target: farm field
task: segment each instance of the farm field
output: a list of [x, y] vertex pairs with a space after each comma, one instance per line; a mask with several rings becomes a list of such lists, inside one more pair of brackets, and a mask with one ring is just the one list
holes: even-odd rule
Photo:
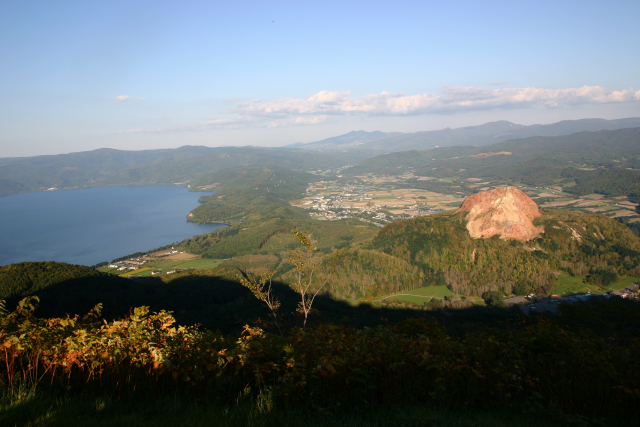
[[219, 260], [209, 259], [195, 259], [183, 263], [178, 265], [179, 268], [194, 268], [198, 269], [206, 267], [210, 267], [210, 266], [219, 264], [220, 262]]
[[540, 204], [540, 208], [553, 208], [571, 210], [576, 210], [594, 213], [599, 213], [613, 218], [622, 217], [634, 217], [633, 221], [639, 215], [635, 210], [636, 204], [628, 200], [628, 197], [610, 197], [599, 194], [593, 194], [580, 197], [565, 193], [559, 192], [539, 192], [537, 196], [543, 198], [552, 198], [556, 200], [544, 202]]
[[567, 296], [573, 294], [585, 294], [589, 292], [594, 293], [605, 293], [614, 290], [619, 290], [627, 287], [635, 283], [640, 282], [640, 278], [634, 277], [629, 277], [625, 276], [618, 281], [606, 287], [602, 287], [594, 284], [588, 284], [584, 283], [584, 276], [577, 276], [573, 277], [563, 271], [558, 278], [558, 282], [554, 288], [552, 293], [562, 296]]
[[147, 264], [159, 268], [171, 268], [179, 265], [185, 263], [185, 261], [165, 261], [157, 262], [151, 261]]
[[119, 275], [119, 276], [124, 277], [132, 276], [133, 275], [137, 275], [144, 272], [151, 271], [151, 268], [141, 268], [141, 269], [130, 271], [120, 274]]
[[205, 259], [193, 256], [185, 257], [181, 260], [169, 260], [165, 257], [147, 260], [143, 268], [123, 273], [116, 268], [104, 267], [97, 270], [103, 272], [126, 277], [132, 276], [141, 277], [147, 277], [152, 276], [152, 271], [160, 271], [160, 275], [172, 270], [181, 269], [186, 269], [207, 270], [216, 268], [223, 260], [211, 259]]
[[[386, 298], [392, 298], [401, 301], [411, 302], [421, 304], [428, 301], [432, 298], [443, 299], [447, 297], [454, 299], [460, 299], [460, 296], [453, 293], [446, 286], [442, 285], [440, 286], [429, 286], [420, 288], [400, 294], [391, 296]], [[483, 300], [477, 296], [474, 296], [465, 298], [469, 301], [480, 304], [484, 304]]]
[[631, 277], [625, 276], [618, 281], [608, 286], [609, 289], [618, 290], [620, 290], [632, 285], [636, 283], [640, 283], [640, 278], [638, 277]]
[[583, 281], [585, 277], [583, 276], [572, 276], [563, 272], [558, 277], [558, 281], [553, 289], [553, 293], [562, 296], [567, 296], [573, 294], [585, 294], [589, 292], [594, 293], [600, 293], [605, 291], [598, 286], [593, 284], [586, 285]]
[[455, 295], [445, 286], [444, 285], [440, 286], [430, 286], [419, 288], [405, 293], [408, 294], [424, 297], [430, 297], [443, 298], [446, 296], [450, 297]]

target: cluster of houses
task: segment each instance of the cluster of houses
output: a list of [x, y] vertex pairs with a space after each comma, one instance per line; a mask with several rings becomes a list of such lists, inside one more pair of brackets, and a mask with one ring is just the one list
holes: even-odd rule
[[614, 291], [609, 294], [613, 296], [618, 296], [624, 298], [632, 298], [636, 299], [640, 297], [639, 292], [640, 285], [636, 283], [628, 287], [618, 291]]
[[[146, 259], [143, 257], [137, 257], [110, 263], [108, 266], [110, 268], [116, 269], [124, 272], [137, 270], [143, 267], [147, 263], [152, 260]], [[180, 252], [172, 248], [169, 250], [155, 253], [154, 256], [159, 257], [171, 255], [179, 253]], [[157, 269], [151, 272], [152, 275], [162, 274], [163, 272]], [[178, 270], [170, 270], [172, 271], [164, 272], [164, 274], [169, 274], [174, 273]], [[127, 277], [131, 279], [139, 278], [135, 275], [131, 275]]]
[[[519, 304], [524, 314], [527, 314], [532, 311], [556, 313], [560, 302], [577, 303], [575, 302], [586, 301], [596, 297], [603, 298], [617, 297], [638, 299], [640, 296], [639, 292], [640, 285], [636, 283], [624, 289], [613, 291], [607, 294], [590, 294], [592, 293], [574, 295], [563, 297], [559, 295], [553, 295], [547, 298], [546, 294], [531, 294], [524, 297], [515, 297], [504, 301], [507, 305], [515, 304]], [[531, 302], [531, 304], [524, 304], [527, 302]]]
[[[373, 221], [365, 217], [358, 217], [362, 222], [387, 223], [395, 220], [394, 215], [390, 214], [382, 209], [389, 208], [396, 208], [399, 206], [393, 203], [384, 205], [377, 204], [370, 206], [369, 202], [373, 198], [368, 196], [367, 191], [375, 190], [374, 187], [363, 185], [346, 185], [340, 190], [340, 194], [327, 195], [323, 194], [318, 194], [312, 197], [312, 200], [307, 200], [302, 207], [306, 209], [314, 209], [308, 214], [311, 216], [318, 216], [330, 219], [340, 219], [355, 218], [351, 210], [357, 210], [359, 214], [372, 215]], [[413, 217], [442, 211], [442, 209], [430, 209], [429, 207], [417, 204], [408, 208], [412, 213], [405, 213], [403, 217]]]
[[147, 261], [140, 258], [131, 259], [115, 262], [108, 265], [109, 268], [113, 268], [119, 271], [129, 271], [136, 270], [142, 267]]

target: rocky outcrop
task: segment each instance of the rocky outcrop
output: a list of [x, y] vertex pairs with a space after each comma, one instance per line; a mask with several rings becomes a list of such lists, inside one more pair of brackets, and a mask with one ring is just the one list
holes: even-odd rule
[[542, 227], [535, 227], [532, 221], [541, 215], [535, 202], [524, 193], [514, 187], [501, 187], [495, 189], [474, 194], [466, 198], [458, 210], [462, 212], [468, 211], [466, 218], [468, 231], [473, 238], [487, 238], [497, 235], [502, 239], [514, 239], [522, 241], [531, 240], [545, 231]]

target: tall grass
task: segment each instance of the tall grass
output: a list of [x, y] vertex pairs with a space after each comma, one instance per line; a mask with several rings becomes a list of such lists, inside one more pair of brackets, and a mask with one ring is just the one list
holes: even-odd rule
[[303, 406], [268, 412], [251, 402], [240, 402], [224, 405], [206, 400], [206, 395], [201, 399], [186, 398], [183, 394], [161, 398], [140, 397], [136, 399], [118, 400], [101, 397], [55, 396], [49, 393], [28, 394], [17, 400], [0, 399], [0, 425], [13, 426], [43, 426], [137, 427], [215, 426], [228, 427], [313, 427], [317, 426], [348, 427], [425, 427], [459, 427], [463, 426], [486, 427], [507, 427], [606, 426], [625, 425], [615, 421], [574, 416], [568, 419], [552, 416], [542, 411], [524, 411], [502, 408], [487, 410], [455, 410], [429, 405], [372, 405], [353, 408], [325, 408], [315, 405]]
[[339, 412], [351, 408], [403, 405], [430, 405], [466, 413], [474, 410], [515, 411], [541, 410], [555, 419], [614, 417], [631, 417], [640, 402], [640, 371], [633, 368], [640, 356], [640, 340], [607, 338], [587, 332], [572, 332], [541, 317], [534, 321], [523, 317], [520, 324], [470, 333], [464, 338], [450, 337], [438, 322], [410, 319], [397, 324], [362, 330], [332, 325], [322, 325], [306, 331], [296, 330], [286, 337], [275, 336], [247, 326], [241, 337], [230, 337], [194, 328], [176, 327], [173, 317], [168, 312], [150, 313], [146, 307], [136, 308], [128, 318], [112, 322], [101, 320], [98, 307], [84, 317], [37, 319], [33, 315], [37, 298], [31, 297], [22, 301], [14, 312], [2, 315], [0, 319], [0, 384], [10, 402], [16, 402], [29, 394], [62, 392], [68, 395], [112, 400], [145, 397], [163, 400], [170, 396], [182, 396], [180, 401], [196, 402], [203, 397], [221, 407], [237, 407], [239, 399], [264, 414], [287, 413], [305, 408], [316, 411]]

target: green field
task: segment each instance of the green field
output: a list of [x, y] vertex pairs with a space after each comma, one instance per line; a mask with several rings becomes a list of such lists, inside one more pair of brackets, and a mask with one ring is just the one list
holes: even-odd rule
[[200, 267], [198, 267], [195, 269], [201, 270], [205, 270], [214, 269], [218, 267], [224, 261], [220, 260], [214, 260], [217, 262]]
[[640, 282], [640, 278], [634, 277], [629, 277], [625, 276], [618, 281], [606, 287], [602, 287], [595, 284], [588, 284], [584, 283], [584, 276], [575, 276], [573, 277], [563, 271], [558, 278], [558, 282], [553, 289], [553, 294], [564, 296], [575, 294], [585, 294], [589, 292], [594, 293], [605, 293], [614, 290], [619, 290], [627, 287], [635, 283]]
[[[594, 284], [584, 284], [584, 276], [571, 276], [563, 272], [558, 278], [558, 282], [553, 289], [553, 294], [564, 296], [575, 294], [598, 293], [605, 293], [614, 290], [619, 290], [640, 282], [640, 278], [632, 277], [624, 277], [617, 282], [605, 288]], [[432, 298], [443, 299], [445, 296], [456, 299], [461, 297], [454, 294], [445, 286], [428, 286], [405, 292], [388, 298], [403, 301], [421, 304], [428, 301]], [[477, 304], [484, 304], [483, 300], [477, 296], [466, 297], [467, 300]]]
[[195, 258], [188, 260], [165, 260], [159, 259], [148, 262], [144, 264], [144, 268], [138, 270], [122, 272], [116, 268], [106, 267], [99, 268], [98, 271], [115, 275], [126, 277], [134, 275], [140, 277], [150, 277], [153, 270], [159, 270], [163, 274], [174, 269], [192, 269], [205, 270], [217, 268], [222, 261], [218, 259], [211, 259]]
[[421, 304], [428, 301], [433, 298], [443, 299], [445, 296], [450, 297], [454, 297], [454, 295], [446, 286], [442, 285], [443, 286], [433, 286], [423, 287], [394, 296], [393, 299]]
[[585, 294], [589, 292], [594, 293], [600, 293], [605, 291], [595, 284], [590, 284], [587, 286], [583, 281], [585, 277], [583, 276], [572, 276], [563, 272], [559, 275], [557, 283], [553, 289], [553, 293], [561, 296], [565, 296], [573, 294]]
[[[447, 297], [454, 299], [461, 299], [461, 296], [453, 293], [446, 286], [443, 285], [439, 286], [429, 286], [420, 288], [387, 298], [392, 299], [420, 304], [430, 301], [431, 298], [443, 299]], [[480, 296], [470, 296], [465, 298], [466, 300], [479, 305], [484, 305], [484, 302]]]
[[[120, 276], [125, 277], [133, 275], [140, 277], [150, 277], [153, 270], [159, 270], [163, 274], [170, 270], [179, 269], [188, 269], [192, 268], [200, 270], [214, 269], [223, 261], [215, 259], [202, 259], [201, 258], [183, 261], [174, 261], [148, 262], [145, 267], [138, 270], [120, 274]], [[113, 274], [118, 274], [118, 270], [109, 268], [101, 268], [100, 271], [109, 272]]]
[[191, 259], [193, 260], [175, 261], [165, 261], [156, 263], [152, 263], [147, 264], [151, 267], [159, 269], [186, 268], [190, 268], [203, 269], [212, 268], [216, 266], [220, 263], [220, 260], [212, 259]]
[[640, 278], [636, 277], [631, 277], [625, 276], [618, 281], [608, 286], [609, 289], [618, 290], [620, 290], [636, 283], [640, 283]]
[[147, 263], [150, 265], [156, 268], [170, 268], [178, 266], [180, 264], [186, 262], [182, 260], [181, 261], [177, 261], [169, 260], [170, 261], [153, 262]]
[[220, 263], [220, 260], [208, 259], [195, 259], [183, 263], [176, 266], [176, 267], [181, 268], [193, 268], [191, 267], [198, 268], [208, 267], [210, 268]]

